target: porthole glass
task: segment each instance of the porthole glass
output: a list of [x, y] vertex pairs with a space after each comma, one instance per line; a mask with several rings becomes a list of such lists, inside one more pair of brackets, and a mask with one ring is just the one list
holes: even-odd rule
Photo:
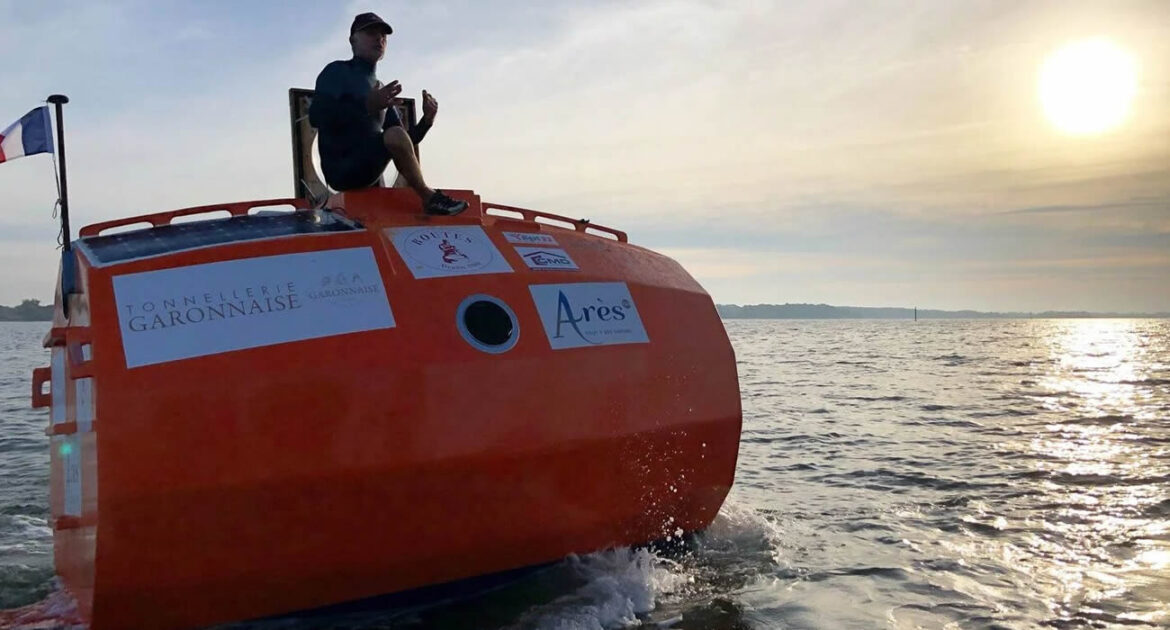
[[456, 323], [462, 337], [474, 347], [482, 351], [495, 354], [505, 352], [515, 345], [519, 336], [519, 323], [513, 311], [501, 300], [492, 296], [480, 294], [470, 296], [461, 303], [456, 313]]

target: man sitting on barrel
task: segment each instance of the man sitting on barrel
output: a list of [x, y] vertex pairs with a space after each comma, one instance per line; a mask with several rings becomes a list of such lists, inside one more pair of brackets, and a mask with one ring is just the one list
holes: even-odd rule
[[373, 13], [364, 13], [355, 17], [351, 26], [349, 39], [353, 53], [353, 59], [329, 63], [317, 78], [314, 96], [309, 109], [310, 124], [318, 130], [321, 165], [326, 182], [333, 188], [340, 191], [382, 186], [383, 172], [391, 160], [411, 188], [420, 196], [425, 213], [436, 215], [456, 215], [467, 208], [467, 202], [456, 200], [426, 185], [414, 148], [433, 124], [438, 106], [433, 96], [423, 91], [423, 116], [416, 126], [408, 132], [393, 106], [402, 88], [397, 80], [383, 86], [375, 77], [375, 67], [385, 54], [387, 36], [393, 32], [391, 26]]

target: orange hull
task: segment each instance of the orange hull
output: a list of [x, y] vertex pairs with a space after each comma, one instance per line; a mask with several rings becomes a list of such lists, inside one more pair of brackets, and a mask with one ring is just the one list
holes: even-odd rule
[[[565, 229], [536, 221], [540, 213], [515, 209], [500, 217], [468, 192], [471, 209], [455, 218], [423, 218], [411, 194], [396, 189], [338, 195], [331, 206], [361, 226], [342, 231], [253, 238], [159, 253], [127, 234], [139, 254], [118, 253], [98, 225], [84, 229], [77, 245], [77, 294], [58, 298], [57, 319], [46, 343], [54, 349], [53, 367], [34, 374], [34, 405], [52, 407], [52, 495], [58, 572], [93, 628], [184, 628], [295, 611], [557, 560], [568, 554], [646, 542], [708, 526], [722, 504], [734, 477], [741, 418], [734, 355], [710, 298], [675, 261], [626, 243], [622, 233], [560, 218]], [[486, 320], [473, 317], [482, 300], [485, 295], [504, 309], [485, 306]], [[162, 227], [179, 212], [144, 219]]]

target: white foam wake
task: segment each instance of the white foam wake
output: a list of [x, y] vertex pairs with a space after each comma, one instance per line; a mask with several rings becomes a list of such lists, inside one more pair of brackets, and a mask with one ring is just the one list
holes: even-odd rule
[[640, 625], [638, 615], [647, 613], [654, 609], [657, 597], [670, 593], [690, 582], [690, 578], [679, 570], [673, 562], [663, 559], [646, 549], [619, 548], [578, 557], [574, 556], [567, 560], [571, 568], [584, 583], [573, 592], [527, 611], [512, 628], [517, 629], [558, 630], [603, 630]]

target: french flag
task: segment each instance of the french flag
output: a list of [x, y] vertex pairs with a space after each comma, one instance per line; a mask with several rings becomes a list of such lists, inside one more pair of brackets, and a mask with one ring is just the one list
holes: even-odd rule
[[17, 158], [40, 153], [52, 153], [52, 134], [48, 106], [42, 106], [31, 111], [9, 127], [0, 132], [0, 163]]

